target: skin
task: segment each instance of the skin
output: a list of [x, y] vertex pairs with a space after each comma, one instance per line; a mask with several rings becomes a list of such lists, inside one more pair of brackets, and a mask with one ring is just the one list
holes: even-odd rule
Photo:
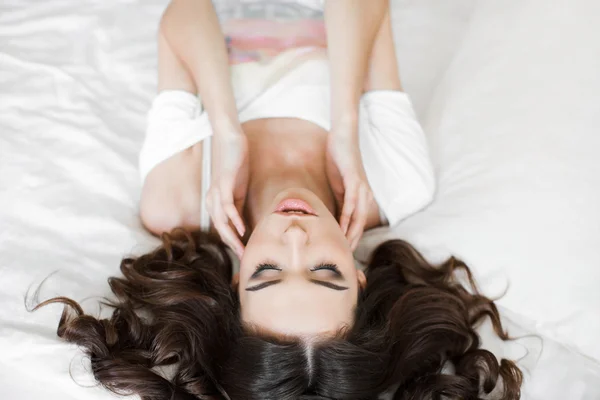
[[[242, 307], [242, 318], [245, 322], [269, 331], [286, 335], [305, 336], [334, 334], [337, 330], [351, 324], [353, 307], [356, 303], [359, 287], [364, 287], [366, 280], [363, 272], [356, 269], [350, 246], [331, 211], [315, 193], [305, 188], [291, 188], [280, 191], [264, 208], [256, 211], [259, 222], [254, 228], [241, 261], [239, 275], [235, 278]], [[316, 211], [317, 216], [301, 215], [283, 215], [273, 212], [279, 202], [289, 197], [304, 200]], [[260, 263], [268, 263], [277, 266], [281, 270], [266, 270], [256, 277], [251, 277]], [[314, 267], [324, 263], [337, 265], [341, 277], [326, 269], [311, 271]], [[313, 283], [313, 281], [332, 283], [344, 289], [339, 290]], [[255, 291], [246, 290], [267, 283], [277, 283]]]
[[[325, 173], [326, 165], [325, 153], [328, 134], [325, 130], [307, 121], [284, 119], [253, 120], [244, 124], [250, 150], [249, 168], [251, 172], [246, 207], [244, 215], [251, 232], [240, 263], [240, 273], [234, 279], [242, 306], [242, 319], [247, 323], [271, 332], [301, 336], [334, 334], [341, 327], [351, 325], [353, 308], [357, 301], [358, 288], [366, 283], [363, 272], [355, 268], [352, 250], [336, 216], [340, 205], [336, 200]], [[295, 198], [306, 201], [316, 212], [317, 216], [281, 215], [273, 212], [281, 200]], [[260, 263], [270, 263], [280, 267], [282, 271], [268, 270], [255, 279], [250, 278]], [[309, 271], [321, 263], [336, 264], [342, 276], [341, 281], [329, 270]], [[311, 283], [314, 279], [335, 283], [348, 289], [340, 291]], [[277, 280], [282, 282], [258, 291], [246, 291], [248, 287]], [[370, 224], [378, 224], [378, 210], [374, 209]]]
[[[232, 135], [243, 135], [248, 159], [245, 166], [248, 177], [243, 200], [233, 194], [227, 214], [241, 213], [243, 238], [225, 237], [222, 224], [219, 234], [241, 257], [240, 272], [232, 282], [240, 296], [243, 321], [248, 325], [274, 333], [311, 337], [331, 334], [351, 324], [359, 290], [365, 283], [364, 273], [355, 269], [352, 248], [362, 231], [381, 225], [378, 206], [373, 200], [364, 212], [364, 220], [350, 242], [340, 217], [345, 204], [344, 178], [333, 173], [328, 155], [328, 138], [347, 136], [356, 148], [357, 105], [361, 92], [371, 90], [401, 90], [393, 44], [391, 27], [386, 0], [376, 3], [359, 1], [352, 7], [342, 6], [347, 2], [331, 1], [326, 9], [326, 28], [337, 27], [328, 38], [328, 46], [338, 48], [345, 57], [331, 57], [332, 89], [332, 134], [305, 120], [290, 118], [260, 119], [239, 124], [231, 92], [224, 41], [209, 1], [172, 1], [163, 18], [158, 36], [159, 58], [159, 90], [176, 89], [202, 94], [214, 130], [213, 147], [220, 140], [225, 144]], [[153, 169], [144, 182], [140, 205], [142, 223], [157, 236], [179, 226], [192, 230], [199, 228], [203, 143], [198, 143], [163, 162]], [[277, 204], [287, 197], [304, 199], [317, 211], [318, 217], [284, 216], [272, 213]], [[250, 279], [259, 263], [275, 263], [281, 270], [265, 270], [258, 278]], [[336, 264], [343, 278], [327, 270], [309, 271], [322, 262]], [[281, 283], [256, 291], [247, 291], [248, 287], [279, 279]], [[347, 290], [336, 290], [312, 283], [311, 278], [342, 286]], [[368, 18], [359, 18], [363, 7], [369, 8]], [[228, 230], [234, 236], [233, 219], [229, 215]], [[344, 48], [343, 43], [358, 41], [362, 44]], [[344, 19], [361, 25], [359, 29], [344, 23]], [[236, 248], [237, 242], [246, 244], [245, 248]], [[362, 29], [367, 21], [371, 29]], [[206, 58], [202, 54], [217, 55]], [[342, 12], [335, 8], [346, 7]]]

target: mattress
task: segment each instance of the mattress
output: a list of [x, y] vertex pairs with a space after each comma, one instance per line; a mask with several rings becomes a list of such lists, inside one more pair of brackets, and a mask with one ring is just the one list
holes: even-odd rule
[[[0, 391], [2, 400], [34, 400], [114, 399], [112, 395], [95, 386], [87, 361], [75, 346], [63, 343], [55, 335], [61, 307], [53, 305], [31, 314], [26, 309], [37, 301], [61, 294], [82, 301], [86, 311], [105, 315], [97, 300], [108, 294], [107, 277], [117, 274], [122, 256], [146, 252], [158, 242], [141, 227], [138, 213], [139, 185], [136, 159], [143, 139], [146, 113], [156, 89], [156, 29], [165, 0], [5, 0], [0, 5]], [[479, 110], [494, 93], [506, 87], [500, 79], [517, 74], [513, 69], [489, 70], [498, 60], [495, 44], [503, 41], [494, 34], [521, 32], [529, 22], [524, 16], [549, 3], [531, 0], [453, 0], [400, 0], [392, 2], [394, 28], [402, 80], [429, 135], [440, 183], [433, 206], [396, 227], [370, 232], [357, 254], [365, 256], [376, 243], [390, 237], [407, 237], [432, 258], [454, 252], [469, 262], [487, 290], [494, 291], [495, 275], [484, 265], [502, 265], [490, 243], [497, 243], [472, 227], [486, 221], [488, 230], [504, 235], [503, 247], [518, 246], [510, 228], [470, 213], [487, 189], [484, 184], [465, 187], [468, 177], [483, 176], [494, 168], [466, 169], [452, 161], [477, 144], [491, 153], [480, 155], [486, 161], [505, 162], [506, 147], [491, 144], [503, 139], [498, 130], [491, 131], [483, 144], [452, 135], [456, 132], [474, 135], [482, 132], [476, 124], [494, 117]], [[585, 307], [567, 300], [586, 291], [599, 269], [592, 243], [600, 243], [600, 218], [590, 205], [599, 195], [598, 166], [591, 159], [585, 166], [550, 159], [557, 179], [575, 170], [584, 183], [564, 187], [564, 196], [577, 195], [567, 219], [575, 224], [561, 243], [573, 249], [573, 266], [560, 263], [563, 270], [584, 269], [590, 273], [547, 282], [536, 289], [536, 280], [516, 280], [499, 306], [511, 334], [522, 338], [508, 344], [495, 340], [487, 323], [479, 330], [486, 346], [499, 355], [518, 359], [526, 378], [522, 398], [534, 400], [600, 400], [600, 353], [596, 344], [600, 305], [591, 294]], [[600, 53], [592, 16], [599, 11], [593, 0], [551, 2], [538, 26], [553, 23], [552, 6], [570, 30], [589, 28], [580, 58], [557, 54], [544, 61], [585, 80], [587, 90], [568, 92], [571, 80], [560, 87], [577, 104], [600, 104], [600, 83], [589, 70], [600, 64]], [[598, 146], [594, 108], [584, 107], [585, 116], [563, 115], [578, 134], [579, 150]], [[529, 236], [527, 249], [551, 248], [556, 241], [529, 233], [527, 226], [549, 229], [526, 217], [536, 212], [527, 208], [518, 228]], [[555, 319], [548, 320], [535, 299], [562, 294], [568, 304], [563, 310], [554, 305]], [[531, 86], [536, 74], [520, 81], [526, 90], [512, 93], [514, 99], [525, 93], [553, 86], [551, 79]], [[518, 100], [514, 116], [541, 118]], [[543, 262], [538, 252], [520, 253], [531, 266]], [[535, 54], [546, 57], [546, 47], [561, 45], [562, 35]], [[589, 154], [574, 150], [570, 157], [588, 161]], [[543, 116], [554, 127], [559, 112]], [[491, 203], [485, 205], [507, 208], [507, 202]], [[502, 17], [518, 24], [507, 29]], [[558, 142], [561, 151], [572, 149]], [[549, 178], [547, 185], [562, 183]], [[510, 43], [520, 43], [513, 34]], [[531, 191], [544, 189], [534, 185]]]

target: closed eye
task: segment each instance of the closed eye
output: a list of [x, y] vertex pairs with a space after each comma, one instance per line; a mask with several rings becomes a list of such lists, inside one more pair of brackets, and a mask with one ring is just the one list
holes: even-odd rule
[[325, 270], [331, 271], [336, 277], [342, 277], [342, 275], [338, 268], [336, 264], [330, 263], [322, 263], [310, 269], [311, 272], [313, 272]]
[[[321, 263], [309, 269], [311, 272], [315, 273], [321, 271], [328, 271], [333, 275], [328, 278], [338, 281], [344, 281], [344, 278], [336, 264], [332, 263]], [[281, 272], [282, 268], [273, 263], [261, 263], [256, 267], [255, 271], [250, 278], [251, 280], [259, 278], [264, 271], [271, 270]], [[310, 278], [309, 281], [314, 284], [329, 288], [333, 290], [340, 291], [347, 290], [348, 287], [338, 285], [325, 280]], [[275, 279], [270, 281], [261, 283], [251, 287], [247, 287], [245, 291], [257, 291], [282, 282], [282, 279]]]
[[264, 271], [271, 270], [281, 271], [281, 268], [274, 264], [270, 263], [261, 263], [256, 267], [255, 272], [251, 275], [250, 279], [255, 279], [259, 277]]

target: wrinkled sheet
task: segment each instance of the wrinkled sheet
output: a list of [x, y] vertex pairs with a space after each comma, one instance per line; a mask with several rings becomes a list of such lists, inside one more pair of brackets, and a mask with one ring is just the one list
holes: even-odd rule
[[[26, 312], [26, 293], [31, 301], [36, 287], [47, 277], [38, 299], [64, 294], [81, 301], [89, 312], [98, 313], [98, 298], [108, 294], [106, 278], [117, 273], [122, 255], [142, 253], [157, 244], [157, 240], [144, 231], [139, 221], [137, 205], [140, 189], [137, 170], [137, 155], [142, 141], [146, 113], [156, 88], [156, 60], [155, 31], [166, 0], [58, 0], [48, 1], [4, 0], [0, 5], [0, 398], [10, 400], [61, 400], [92, 399], [107, 400], [115, 397], [94, 386], [87, 363], [75, 346], [64, 344], [55, 337], [61, 306], [50, 306], [33, 314]], [[394, 21], [402, 78], [420, 116], [426, 115], [432, 94], [444, 75], [468, 25], [475, 1], [404, 0], [394, 2]], [[498, 342], [484, 324], [480, 332], [487, 346], [499, 354], [518, 358], [526, 372], [525, 399], [595, 400], [600, 399], [600, 369], [598, 361], [554, 340], [540, 336], [525, 338], [507, 345]], [[507, 310], [502, 309], [512, 334], [536, 334], [534, 325]]]

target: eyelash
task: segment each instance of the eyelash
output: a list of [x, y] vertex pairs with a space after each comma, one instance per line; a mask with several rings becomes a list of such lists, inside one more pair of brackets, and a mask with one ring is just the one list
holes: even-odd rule
[[[322, 263], [310, 269], [311, 272], [322, 270], [328, 270], [333, 272], [339, 275], [340, 273], [338, 268], [335, 264], [329, 263]], [[267, 263], [263, 263], [258, 265], [253, 275], [257, 275], [262, 272], [266, 270], [274, 270], [281, 271], [281, 268], [273, 264]]]
[[333, 272], [337, 274], [340, 274], [339, 270], [335, 264], [329, 263], [322, 263], [310, 269], [312, 272], [319, 270], [328, 270]]
[[261, 263], [263, 264], [260, 264], [256, 267], [255, 274], [257, 274], [266, 270], [276, 270], [281, 271], [281, 268], [280, 268], [273, 264], [265, 263]]

